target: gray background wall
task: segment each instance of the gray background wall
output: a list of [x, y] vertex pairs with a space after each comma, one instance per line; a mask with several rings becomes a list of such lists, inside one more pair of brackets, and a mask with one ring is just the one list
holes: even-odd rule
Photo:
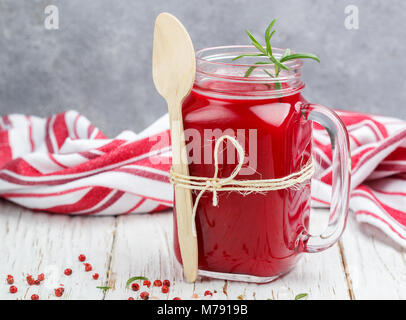
[[[36, 0], [0, 0], [0, 114], [15, 113], [26, 113], [44, 116], [70, 108], [80, 111], [111, 137], [124, 129], [139, 131], [167, 111], [165, 103], [155, 91], [151, 75], [151, 56], [154, 17], [161, 11], [168, 11], [179, 17], [190, 32], [196, 48], [229, 44], [249, 44], [243, 29], [248, 28], [261, 37], [270, 20], [275, 17], [279, 19], [276, 27], [275, 46], [317, 53], [322, 58], [322, 64], [307, 62], [305, 68], [306, 96], [309, 100], [333, 107], [371, 112], [406, 118], [406, 82], [403, 77], [406, 72], [406, 63], [404, 57], [406, 53], [406, 0], [166, 0]], [[60, 30], [45, 30], [44, 25], [44, 9], [49, 3], [59, 7], [60, 21]], [[347, 30], [344, 26], [344, 7], [352, 3], [359, 7], [360, 25], [359, 30]]]

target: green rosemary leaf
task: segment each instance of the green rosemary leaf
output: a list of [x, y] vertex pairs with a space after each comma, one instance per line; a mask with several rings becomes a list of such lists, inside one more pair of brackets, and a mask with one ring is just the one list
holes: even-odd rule
[[247, 34], [253, 43], [255, 43], [259, 45], [260, 45], [260, 44], [248, 29], [245, 30]]
[[[275, 65], [276, 66], [280, 69], [289, 70], [289, 68], [285, 66], [279, 61], [274, 57], [273, 56], [269, 56], [270, 59]], [[276, 72], [277, 76], [279, 73], [280, 72]], [[276, 71], [276, 68], [275, 69]]]
[[306, 58], [316, 60], [314, 61], [320, 62], [320, 60], [316, 55], [309, 53], [294, 53], [296, 54], [292, 54], [282, 57], [280, 60], [280, 62], [284, 62], [289, 60], [300, 59]]
[[264, 54], [266, 55], [267, 53], [263, 47], [255, 38], [250, 32], [247, 28], [246, 31], [246, 32], [248, 36], [249, 36], [251, 40], [253, 45], [260, 51]]
[[[277, 80], [274, 83], [274, 88], [275, 90], [279, 90], [283, 88], [282, 87], [281, 83]], [[268, 70], [263, 69], [263, 70], [266, 74], [272, 78], [275, 78], [272, 74], [267, 71]]]
[[289, 55], [290, 55], [291, 51], [289, 48], [287, 48], [284, 53], [282, 57], [283, 58]]
[[126, 288], [129, 288], [129, 285], [133, 282], [137, 280], [148, 280], [148, 278], [141, 276], [135, 276], [130, 278], [129, 278], [126, 283]]
[[270, 44], [270, 40], [275, 32], [275, 30], [271, 32], [272, 28], [276, 21], [276, 19], [272, 19], [274, 20], [270, 23], [265, 32], [265, 38], [266, 46], [266, 50], [269, 55], [272, 55], [272, 49]]
[[295, 300], [302, 300], [307, 298], [308, 296], [308, 294], [306, 293], [302, 293], [300, 294], [299, 294], [295, 296]]
[[265, 39], [268, 38], [269, 38], [269, 34], [270, 34], [274, 24], [275, 24], [276, 20], [277, 19], [273, 19], [266, 29], [265, 32]]
[[[282, 89], [282, 86], [280, 82], [278, 81], [277, 80], [274, 84], [274, 88], [275, 90], [279, 90]], [[272, 74], [265, 69], [262, 70], [266, 73], [266, 74], [272, 78], [275, 78]]]
[[267, 37], [265, 37], [266, 45], [266, 50], [268, 54], [268, 55], [272, 55], [272, 48], [270, 42], [270, 41], [272, 37], [275, 32], [276, 31], [272, 31], [272, 33]]
[[267, 53], [265, 49], [259, 44], [257, 44], [253, 42], [252, 43], [258, 50], [262, 52], [266, 55], [267, 55]]
[[231, 60], [234, 61], [241, 58], [246, 57], [266, 57], [267, 55], [260, 53], [262, 54], [244, 54], [236, 57]]
[[273, 78], [275, 77], [269, 72], [265, 69], [262, 70], [269, 76]]
[[275, 88], [275, 90], [279, 90], [282, 89], [282, 86], [280, 82], [275, 82], [274, 90]]
[[97, 286], [96, 288], [103, 290], [104, 294], [107, 290], [111, 289], [111, 287], [105, 286]]
[[252, 66], [248, 68], [244, 75], [244, 77], [249, 77], [253, 71], [257, 68], [256, 66]]
[[[248, 68], [244, 75], [244, 77], [249, 77], [253, 71], [257, 68], [256, 66], [252, 66]], [[269, 62], [262, 61], [260, 62], [256, 62], [255, 65], [266, 65], [271, 63]]]
[[270, 38], [270, 32], [272, 29], [277, 20], [278, 19], [273, 19], [271, 23], [268, 26], [265, 32], [265, 39]]

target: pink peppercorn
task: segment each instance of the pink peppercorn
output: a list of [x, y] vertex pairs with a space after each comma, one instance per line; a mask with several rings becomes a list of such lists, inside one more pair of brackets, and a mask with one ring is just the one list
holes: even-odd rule
[[31, 297], [31, 300], [39, 300], [39, 296], [37, 294], [33, 294]]
[[132, 290], [134, 291], [138, 291], [139, 289], [139, 285], [137, 283], [133, 283], [131, 286]]
[[128, 300], [134, 300], [134, 298], [133, 297], [129, 297]]
[[163, 286], [164, 285], [168, 287], [170, 286], [170, 281], [167, 279], [166, 278], [163, 282]]
[[153, 285], [157, 287], [161, 287], [162, 285], [162, 281], [160, 280], [155, 280], [153, 284]]
[[37, 280], [42, 281], [45, 279], [44, 273], [42, 273], [38, 275]]
[[165, 285], [163, 285], [161, 289], [162, 293], [168, 293], [169, 291], [169, 287]]
[[143, 285], [148, 287], [149, 288], [151, 284], [152, 283], [148, 280], [144, 280], [143, 283]]
[[174, 297], [173, 300], [181, 300], [181, 298], [179, 297]]
[[55, 292], [55, 296], [60, 297], [62, 296], [64, 292], [64, 288], [60, 287], [61, 288], [58, 288], [54, 290]]
[[64, 270], [64, 274], [68, 276], [70, 276], [72, 273], [72, 269], [68, 268]]
[[94, 273], [96, 274], [92, 274], [94, 275], [92, 276], [94, 280], [97, 280], [99, 278], [99, 274], [98, 273]]
[[10, 283], [10, 285], [14, 283], [14, 279], [12, 275], [8, 275], [6, 280], [9, 285]]
[[144, 291], [144, 293], [143, 291], [140, 295], [141, 299], [146, 300], [150, 299], [149, 298], [149, 293]]
[[86, 260], [86, 256], [82, 254], [80, 255], [79, 255], [78, 259], [80, 259], [78, 260], [82, 262]]
[[213, 293], [211, 291], [207, 290], [206, 290], [204, 294], [204, 296], [210, 296], [208, 295], [213, 296]]
[[10, 286], [9, 291], [9, 292], [13, 294], [17, 292], [18, 291], [17, 287], [13, 286]]
[[92, 271], [92, 267], [91, 264], [87, 263], [84, 263], [86, 273], [87, 272]]

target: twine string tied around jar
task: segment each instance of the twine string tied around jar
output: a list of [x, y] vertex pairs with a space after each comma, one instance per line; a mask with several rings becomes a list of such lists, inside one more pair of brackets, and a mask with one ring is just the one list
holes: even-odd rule
[[[280, 190], [295, 187], [308, 180], [314, 175], [314, 167], [312, 158], [298, 171], [284, 177], [275, 179], [245, 180], [236, 180], [234, 179], [239, 173], [244, 163], [245, 152], [242, 146], [234, 137], [227, 135], [223, 135], [216, 141], [214, 149], [214, 166], [215, 172], [212, 178], [206, 177], [188, 176], [177, 173], [172, 170], [170, 172], [170, 179], [175, 188], [178, 187], [200, 191], [195, 200], [192, 213], [192, 221], [195, 221], [196, 212], [200, 199], [205, 192], [209, 191], [213, 193], [212, 200], [212, 206], [218, 206], [218, 191], [236, 191], [243, 194], [255, 192], [259, 193], [269, 191]], [[232, 172], [230, 176], [223, 178], [218, 178], [218, 172], [219, 168], [218, 163], [218, 153], [221, 143], [226, 139], [230, 141], [237, 151], [238, 159], [238, 163]], [[192, 232], [195, 237], [196, 233], [195, 223], [192, 223]]]

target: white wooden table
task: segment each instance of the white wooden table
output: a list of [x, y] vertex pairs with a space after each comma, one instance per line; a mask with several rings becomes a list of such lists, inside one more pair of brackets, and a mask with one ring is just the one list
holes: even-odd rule
[[[365, 225], [358, 225], [351, 216], [347, 228], [339, 244], [322, 253], [305, 255], [297, 267], [287, 275], [271, 283], [262, 285], [216, 280], [200, 279], [194, 285], [184, 282], [181, 269], [174, 257], [172, 242], [172, 216], [170, 212], [163, 213], [112, 217], [73, 217], [32, 212], [0, 199], [0, 299], [29, 299], [34, 292], [42, 299], [127, 299], [131, 296], [138, 300], [140, 291], [135, 292], [125, 288], [126, 281], [132, 276], [146, 276], [152, 281], [156, 279], [170, 279], [171, 285], [169, 294], [162, 294], [159, 287], [147, 289], [153, 299], [171, 299], [176, 296], [190, 300], [195, 293], [200, 298], [209, 299], [203, 296], [205, 290], [217, 291], [211, 299], [237, 299], [240, 295], [245, 299], [293, 299], [298, 293], [308, 293], [310, 299], [406, 299], [406, 252], [377, 230]], [[27, 274], [35, 275], [45, 272], [46, 280], [39, 286], [29, 286], [25, 280]], [[312, 213], [312, 225], [321, 229], [327, 215], [321, 209]], [[93, 267], [93, 272], [86, 272], [77, 257], [84, 253]], [[6, 280], [7, 274], [13, 274], [18, 291], [11, 295]], [[64, 284], [65, 292], [61, 298], [55, 298], [54, 289]], [[69, 267], [74, 273], [68, 277], [62, 272]], [[97, 281], [91, 278], [95, 271], [101, 276]], [[112, 288], [104, 292], [96, 286], [107, 286]]]

